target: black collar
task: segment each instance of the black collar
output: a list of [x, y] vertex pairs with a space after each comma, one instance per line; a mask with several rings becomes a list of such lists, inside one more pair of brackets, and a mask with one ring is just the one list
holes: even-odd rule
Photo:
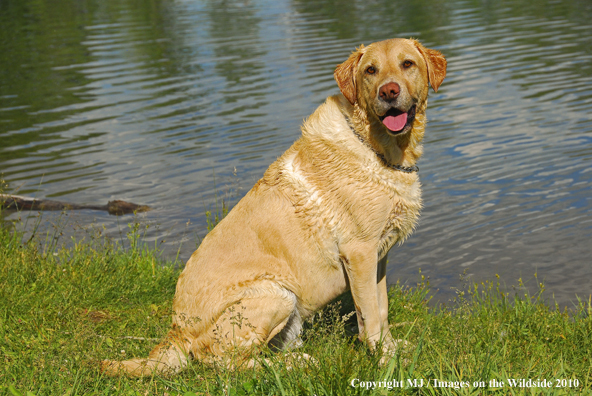
[[362, 143], [372, 150], [383, 163], [386, 166], [392, 169], [398, 170], [407, 173], [419, 172], [419, 168], [415, 165], [410, 167], [406, 167], [401, 165], [391, 164], [388, 161], [382, 154], [378, 152], [366, 141], [359, 135], [355, 129], [351, 128], [353, 132], [358, 138]]

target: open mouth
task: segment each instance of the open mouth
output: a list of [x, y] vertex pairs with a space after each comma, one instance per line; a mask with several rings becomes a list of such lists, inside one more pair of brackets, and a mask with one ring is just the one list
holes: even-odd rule
[[414, 119], [416, 110], [416, 106], [414, 105], [406, 112], [392, 108], [387, 111], [383, 116], [379, 117], [381, 121], [392, 134], [398, 134], [407, 131]]

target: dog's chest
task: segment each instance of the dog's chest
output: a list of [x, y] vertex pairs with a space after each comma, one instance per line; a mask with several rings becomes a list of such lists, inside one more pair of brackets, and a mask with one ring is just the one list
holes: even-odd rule
[[378, 253], [379, 259], [383, 257], [395, 243], [402, 243], [413, 231], [417, 223], [422, 205], [421, 196], [421, 187], [418, 179], [415, 175], [412, 182], [406, 179], [403, 183], [390, 180], [386, 183], [388, 187], [388, 195], [391, 203], [390, 210], [385, 213], [384, 220], [384, 225], [379, 237], [378, 248]]
[[338, 266], [342, 243], [356, 239], [375, 240], [379, 258], [383, 257], [395, 243], [404, 241], [412, 232], [418, 219], [421, 206], [421, 190], [417, 175], [402, 174], [398, 171], [384, 168], [379, 162], [359, 163], [349, 169], [334, 169], [320, 173], [321, 166], [307, 166], [297, 160], [297, 154], [286, 156], [280, 160], [278, 176], [290, 190], [289, 196], [296, 214], [310, 238], [315, 240], [321, 254], [328, 261]]

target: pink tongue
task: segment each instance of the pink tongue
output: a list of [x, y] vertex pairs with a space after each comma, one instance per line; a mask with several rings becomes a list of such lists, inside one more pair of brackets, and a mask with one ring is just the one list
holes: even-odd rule
[[399, 131], [403, 129], [407, 122], [407, 113], [403, 113], [397, 116], [388, 116], [384, 118], [382, 122], [383, 122], [386, 127], [390, 130], [395, 132]]

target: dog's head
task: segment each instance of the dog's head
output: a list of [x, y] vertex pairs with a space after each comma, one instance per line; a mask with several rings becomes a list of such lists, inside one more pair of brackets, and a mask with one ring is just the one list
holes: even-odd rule
[[418, 107], [424, 106], [427, 96], [429, 83], [436, 92], [446, 75], [446, 59], [439, 51], [428, 49], [415, 40], [401, 39], [392, 39], [371, 44], [367, 47], [361, 46], [343, 63], [336, 67], [334, 76], [342, 93], [352, 105], [358, 104], [366, 113], [370, 121], [376, 119], [381, 121], [390, 135], [404, 134], [412, 129]]

